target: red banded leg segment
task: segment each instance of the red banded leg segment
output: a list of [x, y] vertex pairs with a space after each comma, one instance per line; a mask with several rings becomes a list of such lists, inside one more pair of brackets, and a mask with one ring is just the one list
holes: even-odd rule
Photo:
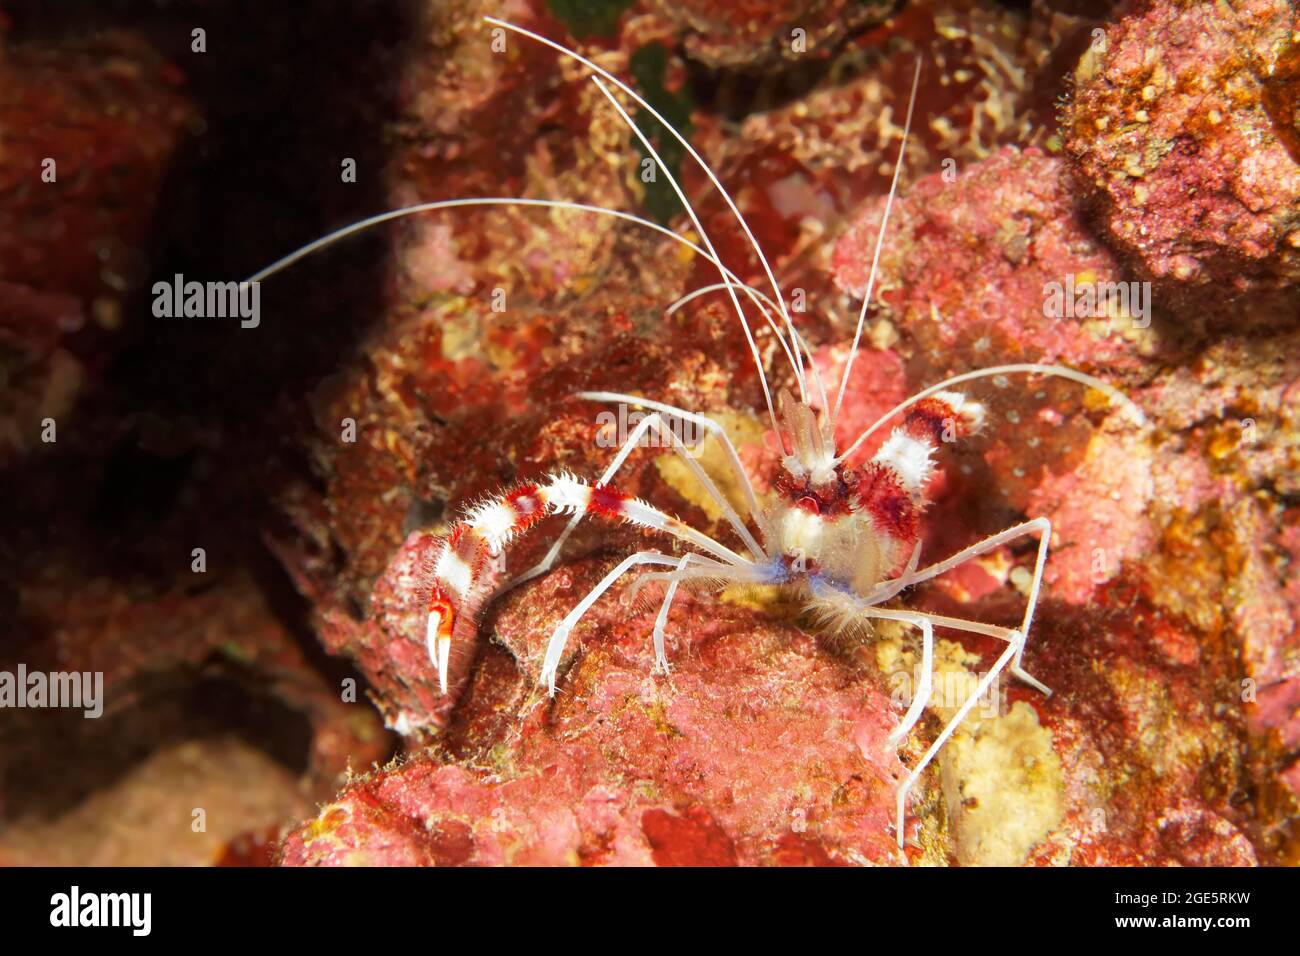
[[438, 669], [441, 692], [454, 691], [467, 656], [462, 650], [475, 646], [481, 609], [500, 589], [504, 576], [503, 549], [548, 514], [591, 515], [605, 520], [624, 522], [669, 534], [729, 565], [748, 565], [746, 558], [649, 504], [607, 486], [593, 486], [569, 474], [559, 472], [538, 483], [521, 485], [470, 508], [444, 541], [435, 564], [426, 625], [426, 637], [433, 665]]

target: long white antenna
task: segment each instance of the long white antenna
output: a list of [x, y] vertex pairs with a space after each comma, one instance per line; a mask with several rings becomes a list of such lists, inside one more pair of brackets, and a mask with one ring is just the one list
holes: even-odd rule
[[1012, 373], [1026, 373], [1050, 375], [1072, 380], [1103, 392], [1111, 399], [1123, 405], [1134, 423], [1142, 427], [1147, 427], [1149, 423], [1142, 411], [1135, 403], [1120, 391], [1102, 380], [1067, 367], [1029, 363], [1019, 363], [992, 367], [961, 374], [945, 380], [920, 391], [889, 411], [867, 429], [838, 457], [837, 462], [844, 462], [872, 434], [895, 416], [925, 398], [954, 385], [976, 379]]
[[[805, 340], [796, 330], [797, 343], [801, 346], [808, 360], [808, 368], [812, 375], [822, 410], [826, 410], [828, 406], [827, 395], [822, 379], [811, 350]], [[750, 299], [758, 305], [768, 323], [789, 355], [789, 350], [776, 327], [770, 311], [764, 307], [763, 302], [774, 310], [778, 308], [767, 295], [747, 285], [732, 283], [750, 294]], [[689, 302], [704, 295], [727, 288], [727, 283], [717, 283], [698, 288], [680, 297], [665, 309], [665, 316], [671, 316], [683, 306]]]
[[[765, 316], [785, 348], [785, 343], [758, 293], [747, 286], [713, 254], [685, 237], [658, 223], [620, 210], [562, 200], [549, 200], [508, 197], [472, 197], [422, 203], [375, 215], [340, 228], [298, 248], [243, 281], [249, 283], [261, 281], [319, 250], [373, 226], [418, 213], [451, 208], [494, 205], [557, 208], [609, 216], [638, 224], [675, 240], [717, 266], [730, 287], [744, 292]], [[773, 408], [756, 345], [741, 311], [741, 320], [756, 361], [773, 426], [779, 439], [781, 434]]]
[[[580, 63], [616, 86], [650, 114], [679, 142], [700, 167], [713, 185], [718, 191], [741, 226], [754, 249], [772, 287], [788, 330], [793, 334], [793, 323], [786, 307], [780, 287], [761, 248], [736, 204], [708, 165], [689, 142], [651, 105], [637, 93], [611, 73], [567, 47], [520, 26], [492, 16], [484, 16], [485, 21], [512, 31], [548, 46]], [[796, 358], [795, 374], [803, 390], [804, 376], [800, 354], [797, 347], [794, 351]]]
[[[788, 361], [793, 365], [793, 358], [790, 348], [774, 318], [772, 312], [780, 310], [768, 295], [737, 280], [733, 273], [727, 270], [729, 278], [728, 282], [712, 284], [698, 288], [678, 298], [663, 310], [665, 317], [672, 316], [686, 304], [706, 294], [727, 289], [729, 285], [747, 293], [750, 300], [757, 305], [786, 355]], [[816, 377], [816, 367], [809, 364]]]
[[802, 346], [808, 360], [808, 364], [814, 380], [823, 414], [828, 404], [827, 395], [823, 381], [812, 352], [806, 341], [796, 332], [797, 343]]
[[[264, 280], [317, 251], [376, 225], [419, 213], [459, 207], [500, 206], [542, 207], [599, 214], [631, 222], [673, 239], [718, 267], [726, 283], [711, 288], [729, 287], [742, 290], [764, 316], [788, 356], [791, 352], [764, 301], [776, 307], [766, 296], [746, 285], [714, 255], [689, 239], [660, 224], [633, 214], [605, 207], [562, 200], [531, 199], [514, 197], [472, 197], [416, 204], [369, 217], [339, 228], [291, 252], [243, 281], [249, 283]], [[768, 409], [778, 438], [780, 433], [769, 397]], [[813, 370], [819, 389], [822, 384], [814, 366]], [[759, 368], [766, 396], [767, 390], [760, 363]], [[803, 342], [796, 332], [796, 348]], [[748, 325], [744, 321], [742, 312], [742, 322], [748, 337]], [[756, 347], [750, 338], [751, 350]], [[673, 308], [685, 301], [679, 300]]]
[[[264, 280], [317, 251], [374, 226], [418, 213], [452, 208], [480, 206], [514, 206], [556, 208], [603, 215], [632, 222], [671, 238], [684, 245], [711, 262], [717, 262], [705, 249], [683, 236], [660, 224], [631, 213], [599, 206], [563, 200], [536, 199], [516, 197], [467, 197], [415, 204], [368, 217], [339, 228], [298, 248], [267, 266], [244, 281], [251, 282]], [[743, 291], [749, 289], [728, 269], [727, 276]]]
[[[714, 261], [720, 261], [716, 251], [703, 226], [682, 189], [654, 147], [610, 92], [599, 77], [592, 77], [593, 82], [607, 98], [662, 171], [685, 209]], [[741, 323], [755, 363], [773, 427], [784, 454], [785, 446], [775, 412], [760, 353], [756, 344], [733, 285], [727, 277], [726, 271], [719, 265], [719, 270]], [[807, 397], [800, 380], [801, 399]]]
[[884, 211], [853, 342], [843, 372], [836, 402], [828, 426], [828, 433], [833, 435], [835, 423], [838, 417], [861, 336], [875, 281], [890, 214], [896, 194], [904, 160], [917, 93], [922, 62], [918, 58], [915, 68], [902, 140], [890, 189]]

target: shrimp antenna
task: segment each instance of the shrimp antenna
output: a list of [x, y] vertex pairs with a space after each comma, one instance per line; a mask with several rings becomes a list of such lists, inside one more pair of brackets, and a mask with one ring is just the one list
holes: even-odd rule
[[[460, 207], [498, 206], [539, 207], [597, 214], [628, 221], [664, 235], [682, 244], [710, 262], [717, 262], [704, 248], [665, 226], [634, 214], [606, 207], [563, 200], [539, 199], [516, 197], [468, 197], [420, 203], [385, 212], [348, 224], [297, 248], [246, 279], [245, 283], [258, 282], [282, 271], [302, 259], [359, 232], [380, 224], [420, 213]], [[754, 297], [754, 293], [728, 269], [726, 273], [734, 286]]]
[[[421, 203], [375, 215], [344, 226], [298, 248], [249, 277], [244, 283], [258, 282], [287, 268], [299, 260], [341, 240], [376, 225], [414, 214], [452, 208], [480, 206], [504, 206], [539, 207], [600, 214], [635, 223], [679, 242], [719, 268], [725, 286], [730, 290], [757, 365], [773, 427], [779, 439], [781, 435], [757, 348], [739, 304], [735, 299], [735, 288], [743, 291], [761, 310], [788, 356], [790, 349], [763, 303], [765, 296], [741, 282], [713, 253], [663, 225], [633, 214], [604, 207], [561, 200], [532, 199], [513, 197], [472, 197]], [[796, 349], [802, 340], [796, 337]]]
[[[777, 307], [767, 295], [740, 282], [731, 274], [732, 284], [746, 293], [752, 302], [758, 307], [791, 361], [789, 348], [776, 326], [770, 309], [776, 311]], [[808, 360], [808, 368], [811, 373], [820, 403], [820, 408], [824, 410], [828, 407], [827, 393], [811, 350], [804, 338], [796, 332], [796, 338]], [[727, 288], [726, 283], [717, 283], [696, 289], [680, 297], [665, 309], [665, 316], [670, 316], [687, 303], [707, 294]]]
[[[706, 231], [681, 187], [647, 137], [633, 121], [599, 77], [592, 77], [593, 82], [610, 102], [662, 171], [678, 198], [682, 203], [706, 247], [716, 263], [725, 286], [738, 315], [748, 344], [752, 353], [773, 427], [784, 452], [785, 448], [765, 373], [761, 356], [738, 298], [735, 285], [730, 280]], [[803, 390], [801, 378], [801, 395]]]
[[[670, 317], [687, 303], [710, 293], [730, 288], [734, 288], [746, 293], [749, 299], [758, 307], [769, 327], [784, 351], [788, 361], [793, 365], [793, 357], [790, 348], [772, 315], [776, 306], [766, 294], [743, 283], [728, 269], [724, 278], [728, 278], [727, 282], [711, 284], [694, 290], [681, 296], [664, 309], [664, 317]], [[815, 367], [809, 364], [819, 384], [820, 378]]]
[[890, 189], [886, 202], [853, 342], [847, 358], [834, 408], [826, 428], [827, 434], [833, 435], [835, 423], [838, 417], [864, 325], [873, 290], [890, 214], [900, 179], [916, 101], [922, 62], [919, 56], [915, 68], [902, 139]]
[[[676, 139], [699, 166], [719, 193], [737, 220], [753, 248], [775, 293], [775, 297], [792, 341], [794, 328], [779, 285], [762, 249], [736, 204], [710, 167], [694, 148], [659, 112], [637, 93], [611, 73], [571, 49], [532, 31], [496, 17], [484, 16], [485, 21], [530, 38], [547, 46], [574, 60], [615, 85], [655, 119]], [[801, 395], [807, 395], [801, 353], [797, 346], [792, 350], [795, 357], [794, 369]]]
[[1149, 423], [1139, 406], [1119, 390], [1100, 379], [1067, 367], [1028, 363], [997, 366], [965, 373], [946, 379], [915, 394], [889, 411], [861, 434], [836, 461], [842, 464], [872, 434], [895, 416], [920, 401], [951, 386], [976, 379], [1012, 373], [1041, 374], [1065, 378], [1101, 391], [1113, 401], [1123, 406], [1134, 423], [1140, 427], [1148, 427]]

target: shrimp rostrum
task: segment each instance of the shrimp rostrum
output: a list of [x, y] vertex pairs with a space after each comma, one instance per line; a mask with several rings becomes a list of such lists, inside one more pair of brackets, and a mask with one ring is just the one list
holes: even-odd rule
[[[1029, 363], [970, 371], [923, 389], [886, 414], [841, 452], [836, 448], [835, 428], [869, 306], [910, 131], [920, 66], [914, 76], [904, 130], [851, 349], [833, 403], [787, 308], [777, 279], [738, 208], [709, 166], [652, 106], [612, 74], [564, 46], [503, 20], [486, 18], [489, 23], [550, 47], [581, 65], [656, 163], [679, 197], [699, 242], [627, 212], [554, 200], [499, 198], [445, 199], [395, 210], [346, 227], [291, 254], [252, 278], [263, 278], [323, 246], [382, 221], [431, 210], [478, 205], [558, 206], [609, 215], [658, 232], [689, 247], [716, 267], [721, 281], [684, 297], [726, 292], [758, 370], [769, 418], [782, 452], [773, 492], [760, 498], [725, 430], [708, 416], [638, 396], [611, 392], [582, 392], [579, 397], [598, 402], [621, 402], [647, 411], [603, 473], [592, 481], [565, 471], [543, 475], [491, 495], [468, 509], [441, 542], [431, 574], [426, 631], [428, 654], [444, 695], [464, 684], [458, 671], [476, 643], [481, 611], [504, 590], [552, 569], [574, 527], [585, 518], [632, 524], [677, 541], [676, 553], [645, 550], [621, 559], [568, 613], [549, 636], [539, 681], [553, 697], [567, 639], [580, 619], [623, 577], [635, 571], [632, 593], [651, 583], [662, 586], [663, 598], [652, 633], [657, 670], [669, 671], [664, 637], [670, 608], [680, 585], [768, 585], [785, 589], [826, 626], [859, 629], [872, 620], [892, 621], [915, 630], [920, 646], [920, 677], [909, 705], [888, 740], [896, 749], [921, 720], [931, 697], [935, 628], [993, 637], [1006, 646], [896, 789], [897, 841], [903, 847], [907, 794], [947, 740], [1004, 671], [1047, 695], [1051, 691], [1021, 668], [1048, 556], [1052, 528], [1045, 516], [1028, 519], [936, 563], [921, 565], [921, 522], [928, 481], [942, 447], [977, 433], [985, 422], [985, 407], [956, 387], [970, 380], [1016, 373], [1058, 376], [1101, 390], [1143, 420], [1135, 406], [1103, 381], [1069, 368]], [[1023, 537], [1037, 538], [1037, 550], [1024, 615], [1018, 627], [1010, 628], [888, 605], [905, 590]], [[752, 245], [771, 289], [771, 296], [744, 283], [723, 263], [682, 188], [622, 106], [614, 88], [657, 119], [701, 168]], [[679, 455], [735, 534], [731, 546], [618, 489], [617, 472], [646, 436]], [[511, 580], [505, 575], [505, 549], [547, 515], [569, 515], [568, 523], [539, 564]], [[738, 512], [680, 438], [683, 422], [720, 443], [744, 500]], [[766, 323], [789, 365], [791, 387], [773, 393], [749, 322], [755, 313]], [[892, 423], [893, 428], [870, 460], [851, 466], [849, 461], [871, 434]]]

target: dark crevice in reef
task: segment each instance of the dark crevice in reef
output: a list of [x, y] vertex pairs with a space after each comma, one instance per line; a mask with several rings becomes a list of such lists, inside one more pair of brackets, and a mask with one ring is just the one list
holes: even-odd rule
[[[676, 51], [688, 69], [688, 82], [693, 98], [706, 111], [731, 122], [738, 122], [751, 114], [780, 108], [800, 100], [828, 82], [843, 83], [878, 64], [885, 54], [879, 50], [863, 50], [861, 56], [844, 56], [861, 36], [875, 30], [878, 26], [864, 26], [841, 38], [826, 55], [800, 57], [754, 67], [713, 67], [690, 58], [682, 48]], [[900, 2], [895, 12], [905, 14], [904, 4]]]
[[157, 752], [189, 741], [234, 737], [266, 754], [295, 776], [303, 776], [309, 769], [312, 728], [307, 718], [259, 688], [256, 676], [228, 665], [197, 670], [179, 670], [157, 676], [139, 687], [131, 704], [115, 713], [107, 710], [97, 719], [85, 719], [79, 710], [16, 711], [8, 715], [4, 744], [9, 752], [4, 769], [5, 814], [9, 821], [54, 820], [94, 794], [108, 789]]
[[[802, 57], [751, 68], [712, 67], [690, 57], [683, 48], [674, 51], [686, 65], [691, 96], [701, 109], [736, 124], [750, 115], [789, 106], [817, 90], [840, 86], [869, 73], [881, 74], [882, 66], [896, 56], [892, 43], [902, 38], [917, 44], [923, 71], [941, 70], [930, 46], [934, 34], [933, 9], [923, 5], [899, 3], [887, 23], [863, 26], [845, 35], [822, 55]], [[1092, 39], [1092, 30], [1104, 22], [1116, 0], [1045, 0], [1049, 12], [1082, 19], [1073, 35], [1065, 37], [1052, 52], [1050, 61], [1032, 75], [1028, 105], [1032, 112], [1045, 118], [1053, 115], [1056, 102], [1067, 92], [1074, 65]], [[915, 112], [922, 118], [940, 111], [947, 103], [927, 95], [927, 84], [923, 82]], [[905, 98], [910, 84], [911, 58], [905, 56], [906, 66], [894, 72], [895, 95]], [[999, 0], [1000, 4], [1027, 22], [1034, 14], [1030, 0]]]
[[[335, 688], [344, 676], [365, 684], [346, 663], [328, 657], [313, 634], [307, 605], [265, 546], [264, 535], [280, 521], [275, 498], [287, 481], [310, 473], [300, 436], [313, 432], [304, 399], [320, 381], [348, 362], [383, 305], [387, 241], [383, 231], [350, 240], [266, 282], [260, 290], [260, 326], [244, 330], [236, 319], [162, 319], [153, 316], [153, 283], [181, 274], [188, 280], [237, 281], [332, 228], [385, 209], [386, 128], [398, 112], [395, 65], [418, 30], [416, 4], [408, 2], [155, 2], [71, 0], [57, 4], [6, 2], [5, 45], [58, 48], [123, 29], [143, 37], [175, 70], [198, 115], [166, 173], [144, 252], [149, 269], [124, 303], [122, 327], [87, 362], [93, 370], [55, 444], [0, 472], [0, 496], [23, 505], [8, 516], [0, 546], [0, 571], [5, 581], [98, 581], [123, 594], [186, 597], [242, 573], [254, 580], [272, 614], [290, 632], [318, 676]], [[66, 808], [143, 757], [118, 738], [133, 725], [130, 716], [89, 722], [60, 711], [29, 712], [33, 748], [0, 759], [0, 806], [7, 817], [35, 806], [46, 782], [92, 753], [105, 752], [107, 769], [46, 803], [45, 810]], [[295, 710], [234, 685], [182, 670], [159, 702], [140, 711], [147, 726], [163, 711], [176, 720], [166, 739], [240, 730], [296, 773], [305, 768], [311, 728]], [[61, 604], [39, 603], [7, 584], [0, 587], [0, 618], [6, 622], [6, 660], [41, 656], [68, 613]], [[190, 566], [191, 550], [204, 547], [210, 577], [196, 580]], [[342, 182], [342, 159], [356, 159], [356, 183]], [[192, 52], [192, 30], [206, 31], [206, 52]], [[65, 595], [70, 608], [79, 598], [79, 584]]]
[[[127, 309], [128, 316], [150, 316], [153, 282], [181, 273], [186, 279], [236, 281], [330, 229], [386, 208], [382, 174], [386, 160], [385, 126], [396, 114], [396, 71], [391, 67], [413, 30], [411, 6], [400, 3], [339, 4], [322, 0], [281, 8], [253, 2], [157, 4], [73, 1], [51, 8], [41, 4], [8, 4], [11, 43], [48, 42], [60, 36], [122, 27], [141, 33], [184, 74], [184, 90], [198, 103], [201, 119], [177, 157], [157, 204], [148, 277]], [[266, 282], [261, 291], [262, 327], [238, 331], [216, 320], [125, 322], [126, 344], [117, 351], [107, 381], [131, 411], [159, 410], [174, 424], [186, 413], [197, 419], [186, 426], [263, 426], [283, 395], [298, 396], [338, 366], [364, 333], [366, 320], [380, 305], [386, 245], [380, 232], [341, 244]], [[357, 160], [357, 182], [343, 183], [340, 166], [344, 157]], [[191, 29], [206, 30], [206, 53], [191, 52]], [[350, 280], [320, 291], [320, 275], [343, 272]], [[240, 449], [249, 451], [249, 435], [240, 434]]]

